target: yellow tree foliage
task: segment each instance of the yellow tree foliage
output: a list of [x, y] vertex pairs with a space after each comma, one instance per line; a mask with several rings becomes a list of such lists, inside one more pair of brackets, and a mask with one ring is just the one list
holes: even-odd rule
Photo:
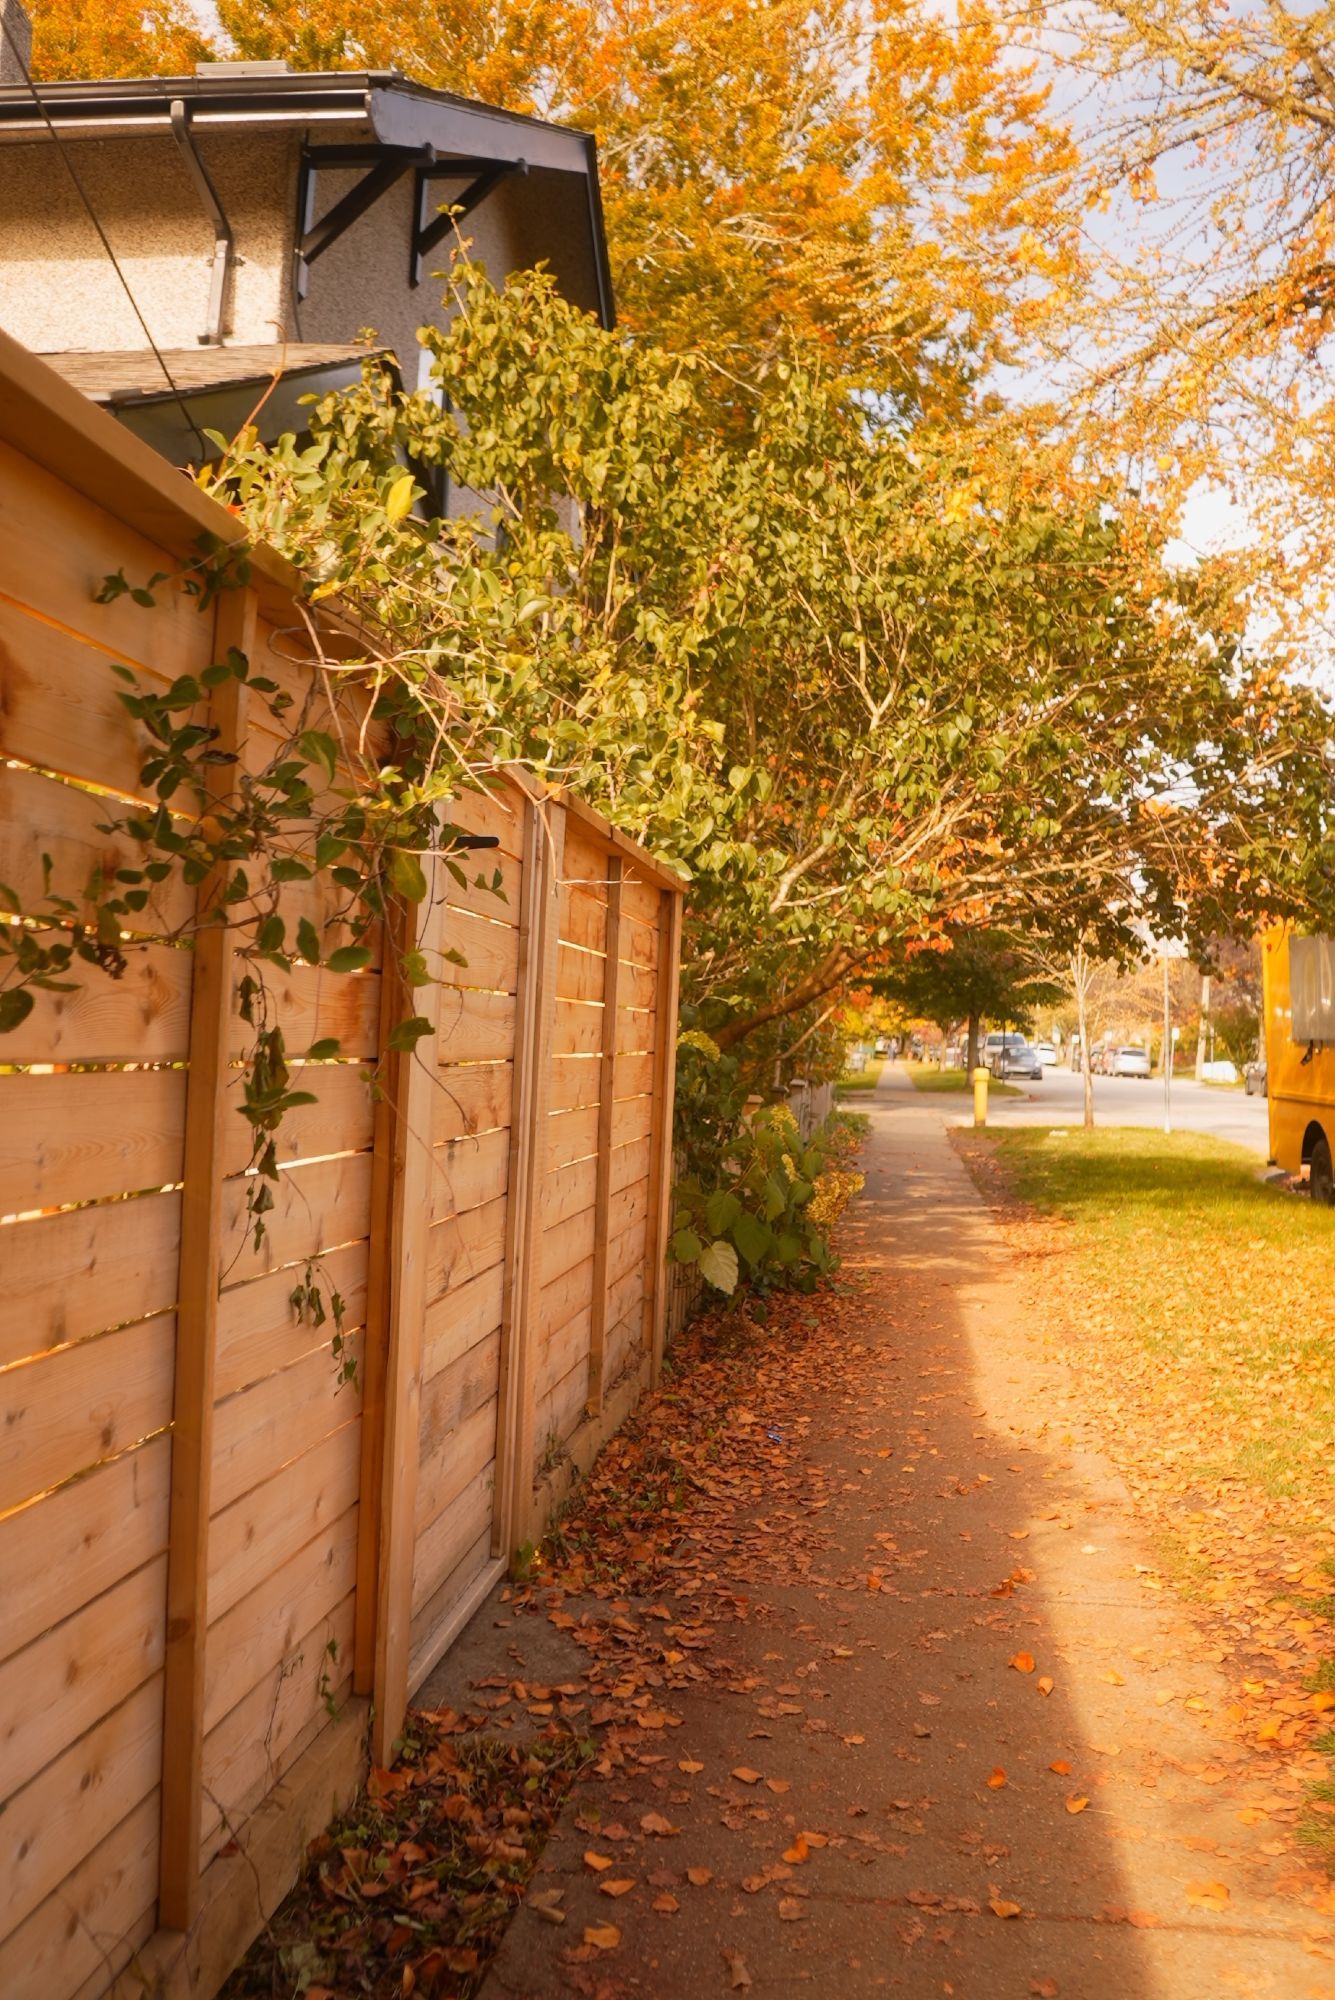
[[1060, 205], [1075, 159], [1031, 72], [1004, 47], [987, 0], [963, 0], [949, 21], [930, 0], [499, 0], [484, 8], [463, 0], [219, 0], [223, 27], [242, 55], [285, 58], [298, 68], [394, 65], [423, 82], [590, 129], [597, 135], [619, 310], [625, 323], [673, 349], [702, 349], [731, 374], [751, 377], [790, 336], [823, 352], [847, 379], [916, 407], [954, 409], [979, 371], [1032, 328], [1062, 284], [1075, 244]]
[[1273, 613], [1311, 617], [1335, 565], [1335, 403], [1330, 365], [1335, 324], [1335, 3], [1323, 0], [1271, 0], [1243, 7], [1212, 0], [1098, 0], [1059, 11], [1043, 9], [1028, 48], [1050, 75], [1066, 70], [1060, 94], [1078, 102], [1085, 150], [1084, 239], [1092, 282], [1081, 293], [1062, 346], [1047, 349], [1065, 408], [1086, 415], [1085, 443], [1139, 488], [1178, 500], [1203, 479], [1221, 486], [1246, 508], [1254, 534], [1252, 572]]
[[38, 79], [92, 79], [190, 73], [196, 62], [212, 53], [186, 0], [180, 0], [88, 0], [34, 0], [28, 9], [33, 23], [32, 75]]

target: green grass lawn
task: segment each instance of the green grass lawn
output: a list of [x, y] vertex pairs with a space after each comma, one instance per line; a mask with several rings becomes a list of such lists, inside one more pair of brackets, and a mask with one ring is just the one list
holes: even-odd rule
[[[972, 1093], [972, 1084], [967, 1073], [959, 1069], [939, 1070], [934, 1063], [910, 1063], [906, 1065], [915, 1089], [930, 1093], [940, 1092], [956, 1094]], [[1025, 1094], [1020, 1087], [989, 1078], [989, 1097], [1013, 1097]]]
[[864, 1071], [856, 1073], [847, 1072], [839, 1079], [837, 1090], [840, 1095], [867, 1092], [875, 1090], [884, 1066], [884, 1058], [870, 1057]]

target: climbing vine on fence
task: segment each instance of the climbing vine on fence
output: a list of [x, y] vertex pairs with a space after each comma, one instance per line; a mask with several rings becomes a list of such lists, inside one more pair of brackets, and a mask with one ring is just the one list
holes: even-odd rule
[[[429, 891], [422, 856], [436, 852], [459, 886], [469, 881], [461, 856], [480, 842], [448, 821], [443, 808], [467, 774], [419, 732], [405, 739], [375, 700], [374, 667], [329, 660], [313, 619], [302, 629], [306, 698], [300, 700], [238, 650], [163, 687], [114, 662], [119, 701], [143, 733], [142, 800], [121, 807], [107, 797], [108, 815], [96, 828], [130, 857], [116, 867], [96, 866], [82, 883], [58, 881], [51, 857], [43, 855], [43, 895], [34, 905], [0, 882], [0, 899], [10, 921], [0, 926], [0, 1033], [20, 1027], [41, 993], [70, 994], [90, 975], [122, 978], [132, 950], [150, 940], [186, 945], [211, 926], [227, 926], [240, 968], [236, 1006], [251, 1035], [240, 1066], [240, 1113], [251, 1129], [245, 1209], [250, 1240], [259, 1248], [278, 1183], [278, 1134], [287, 1115], [318, 1100], [312, 1085], [326, 1066], [348, 1060], [338, 1038], [322, 1037], [303, 1050], [290, 1050], [278, 1013], [272, 978], [302, 964], [346, 976], [370, 968], [384, 939], [384, 975], [396, 981], [403, 1006], [384, 1046], [409, 1054], [432, 1024], [414, 1009], [413, 994], [440, 974], [415, 945], [391, 952], [390, 906], [422, 903]], [[133, 582], [118, 571], [96, 593], [103, 603], [126, 597], [152, 612], [164, 588], [180, 589], [207, 611], [221, 592], [249, 584], [247, 551], [209, 541], [180, 573]], [[341, 1381], [354, 1379], [356, 1363], [344, 1331], [344, 1301], [311, 1264], [291, 1292], [292, 1309], [315, 1326], [334, 1321], [333, 1350]], [[251, 705], [249, 742], [272, 745], [262, 764], [223, 743], [209, 711], [210, 698], [230, 681]], [[171, 924], [162, 918], [163, 891], [172, 877], [194, 892], [192, 914]], [[340, 727], [348, 695], [363, 708], [358, 729]], [[476, 885], [502, 894], [498, 871], [476, 875]], [[384, 738], [396, 759], [381, 761], [373, 746]], [[463, 965], [463, 954], [447, 948], [442, 957]]]

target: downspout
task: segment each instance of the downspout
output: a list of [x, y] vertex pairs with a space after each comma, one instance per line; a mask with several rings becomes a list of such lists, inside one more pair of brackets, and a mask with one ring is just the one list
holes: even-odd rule
[[170, 104], [171, 129], [214, 231], [214, 248], [211, 266], [207, 329], [198, 337], [201, 345], [221, 346], [227, 280], [235, 259], [233, 232], [207, 170], [194, 142], [188, 108], [182, 99], [173, 99]]

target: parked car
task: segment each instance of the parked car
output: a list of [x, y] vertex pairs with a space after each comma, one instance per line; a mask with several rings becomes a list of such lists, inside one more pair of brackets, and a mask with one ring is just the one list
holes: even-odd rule
[[1112, 1049], [1108, 1054], [1108, 1073], [1115, 1076], [1149, 1079], [1153, 1073], [1149, 1053], [1141, 1047], [1125, 1046]]
[[1246, 1094], [1268, 1096], [1268, 1083], [1267, 1062], [1264, 1055], [1245, 1066], [1244, 1074], [1244, 1089]]
[[1037, 1050], [1021, 1040], [1010, 1037], [998, 1053], [994, 1065], [994, 1073], [1000, 1081], [1018, 1078], [1036, 1081], [1043, 1079], [1043, 1065]]
[[1042, 1065], [1046, 1068], [1056, 1066], [1058, 1060], [1056, 1050], [1053, 1044], [1047, 1041], [1041, 1041], [1036, 1046], [1036, 1052]]
[[998, 1061], [1005, 1048], [1025, 1046], [1025, 1039], [1022, 1034], [1012, 1031], [992, 1031], [986, 1035], [980, 1047], [979, 1058], [982, 1065], [995, 1073]]

